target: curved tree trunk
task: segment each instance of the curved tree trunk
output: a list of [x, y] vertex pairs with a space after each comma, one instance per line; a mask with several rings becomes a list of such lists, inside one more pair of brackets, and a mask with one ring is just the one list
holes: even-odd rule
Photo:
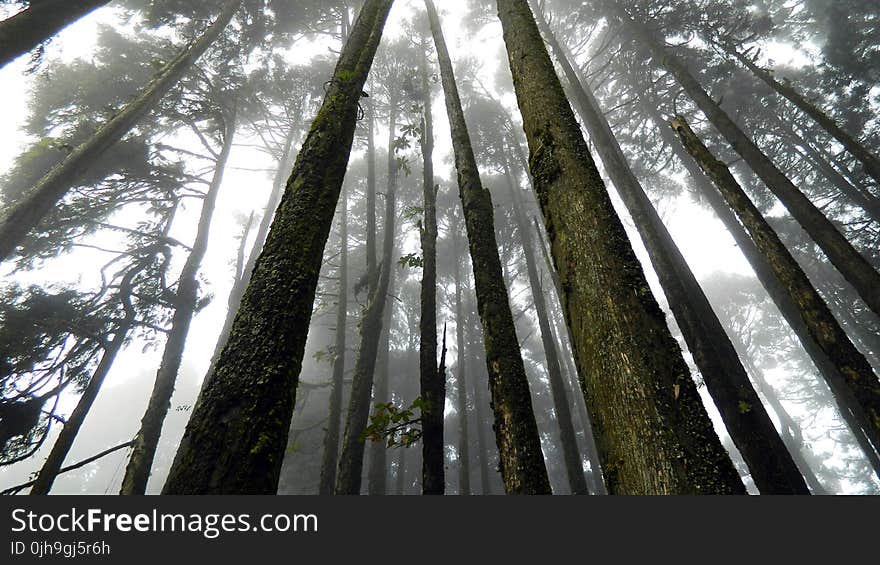
[[347, 199], [343, 191], [340, 208], [340, 260], [336, 326], [333, 369], [328, 411], [329, 417], [324, 443], [319, 488], [319, 495], [332, 495], [335, 488], [340, 436], [346, 349], [346, 330], [348, 315], [348, 230]]
[[483, 329], [492, 405], [495, 415], [495, 433], [501, 459], [501, 470], [506, 492], [510, 494], [549, 494], [551, 490], [542, 452], [529, 389], [501, 267], [494, 230], [493, 209], [489, 191], [482, 187], [448, 51], [440, 27], [439, 17], [431, 0], [425, 0], [438, 57], [450, 124], [459, 186], [473, 266], [478, 307]]
[[572, 66], [568, 55], [557, 42], [542, 16], [538, 21], [566, 76], [580, 115], [588, 130], [608, 174], [630, 213], [648, 253], [675, 318], [733, 442], [741, 453], [760, 492], [766, 494], [809, 494], [809, 490], [791, 455], [782, 441], [751, 382], [728, 336], [698, 282], [644, 190], [630, 168], [627, 160], [593, 94]]
[[648, 48], [658, 62], [668, 70], [715, 127], [769, 189], [785, 206], [790, 213], [819, 246], [828, 258], [874, 312], [880, 314], [880, 275], [820, 210], [806, 197], [739, 127], [711, 97], [688, 69], [684, 62], [663, 45], [659, 39], [644, 24], [635, 22], [617, 3], [606, 3], [610, 12], [623, 23], [642, 45]]
[[58, 165], [48, 173], [20, 200], [9, 208], [0, 221], [0, 261], [8, 259], [31, 230], [35, 228], [81, 178], [98, 157], [119, 141], [151, 110], [191, 67], [196, 60], [216, 41], [238, 10], [242, 0], [228, 0], [220, 16], [197, 41], [185, 49], [161, 71], [140, 96], [104, 125], [87, 141], [78, 146]]
[[164, 488], [165, 494], [228, 493], [275, 493], [289, 433], [289, 428], [321, 264], [352, 146], [362, 92], [393, 0], [367, 0], [342, 52], [323, 103], [300, 152], [260, 258], [256, 264], [228, 339], [188, 424]]
[[609, 494], [629, 494], [745, 494], [745, 488], [713, 428], [676, 341], [672, 337], [597, 170], [546, 49], [527, 0], [497, 0], [517, 97], [530, 150], [530, 167], [564, 294], [564, 303], [585, 398], [593, 422]]
[[108, 4], [110, 0], [45, 0], [31, 3], [28, 8], [0, 22], [0, 69], [16, 58], [27, 53], [53, 37], [65, 28], [96, 9]]
[[145, 494], [153, 461], [176, 384], [190, 327], [198, 303], [198, 273], [209, 243], [210, 230], [217, 199], [233, 143], [236, 124], [234, 110], [224, 117], [223, 147], [215, 164], [214, 175], [203, 202], [195, 240], [180, 275], [174, 300], [175, 307], [167, 340], [152, 392], [138, 432], [133, 442], [133, 447], [122, 483], [120, 494], [125, 495]]
[[880, 381], [865, 358], [854, 346], [798, 264], [729, 171], [726, 165], [715, 158], [691, 129], [684, 118], [678, 117], [672, 121], [672, 126], [681, 139], [682, 143], [707, 175], [712, 179], [724, 198], [737, 215], [757, 246], [767, 258], [771, 267], [791, 298], [798, 306], [800, 314], [812, 337], [839, 369], [839, 378], [832, 378], [828, 384], [842, 410], [849, 410], [855, 415], [861, 427], [873, 445], [876, 452], [880, 452]]

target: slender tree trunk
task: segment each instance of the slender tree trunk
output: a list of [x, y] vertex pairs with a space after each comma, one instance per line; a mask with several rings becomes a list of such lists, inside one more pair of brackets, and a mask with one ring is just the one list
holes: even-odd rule
[[332, 381], [329, 402], [329, 420], [324, 441], [319, 490], [320, 495], [332, 495], [335, 487], [340, 438], [346, 349], [346, 331], [348, 315], [348, 237], [347, 200], [344, 191], [341, 198], [340, 215], [340, 257], [336, 328]]
[[[673, 131], [667, 124], [652, 101], [647, 101], [640, 105], [642, 109], [654, 122], [666, 144], [671, 148], [688, 172], [700, 193], [722, 222], [748, 261], [759, 280], [821, 374], [827, 382], [844, 380], [840, 368], [813, 336], [801, 315], [799, 306], [792, 298], [766, 258], [740, 223], [724, 199], [711, 183], [695, 160], [687, 153]], [[839, 405], [841, 416], [850, 428], [861, 448], [871, 462], [876, 472], [880, 473], [880, 460], [865, 435], [857, 419], [849, 410]]]
[[378, 279], [377, 272], [377, 249], [376, 236], [377, 232], [376, 211], [376, 178], [374, 129], [375, 125], [374, 105], [370, 101], [368, 114], [367, 151], [367, 169], [368, 167], [366, 198], [366, 271], [369, 283], [368, 288], [368, 295], [372, 295], [375, 290], [375, 286]]
[[228, 339], [188, 424], [164, 489], [165, 494], [228, 493], [275, 493], [287, 441], [298, 380], [323, 256], [350, 154], [363, 88], [377, 49], [392, 0], [366, 0], [341, 55], [323, 103], [300, 152], [260, 258], [256, 264]]
[[44, 495], [49, 494], [55, 479], [60, 472], [64, 461], [69, 453], [78, 434], [99, 393], [105, 379], [108, 374], [132, 327], [131, 312], [129, 312], [109, 343], [97, 367], [73, 411], [66, 421], [58, 437], [40, 471], [30, 491], [30, 495]]
[[45, 0], [31, 3], [28, 8], [0, 22], [0, 69], [16, 58], [34, 49], [57, 34], [62, 30], [94, 10], [107, 4], [111, 0]]
[[625, 24], [627, 28], [675, 78], [715, 127], [755, 173], [786, 207], [791, 214], [826, 254], [828, 258], [874, 312], [880, 314], [880, 274], [854, 248], [834, 225], [776, 166], [709, 95], [680, 59], [664, 46], [658, 38], [643, 24], [635, 22], [618, 4], [606, 4], [614, 16]]
[[270, 195], [268, 200], [250, 252], [236, 279], [229, 296], [227, 313], [213, 352], [209, 369], [202, 383], [202, 391], [207, 386], [208, 378], [213, 372], [215, 363], [227, 341], [244, 294], [250, 281], [253, 269], [263, 247], [283, 192], [288, 171], [292, 166], [292, 152], [295, 133], [293, 127], [287, 138], [281, 159], [278, 166]]
[[437, 358], [437, 326], [436, 303], [437, 275], [437, 191], [440, 185], [435, 185], [433, 162], [434, 138], [430, 83], [428, 76], [428, 62], [425, 54], [422, 69], [422, 87], [424, 91], [422, 129], [420, 144], [423, 161], [423, 186], [424, 224], [421, 233], [422, 258], [423, 262], [420, 296], [421, 313], [419, 326], [420, 334], [420, 357], [419, 362], [420, 388], [423, 407], [421, 411], [423, 468], [422, 473], [422, 493], [426, 495], [443, 495], [445, 490], [444, 439], [444, 410], [446, 390], [445, 375], [438, 371]]
[[810, 494], [806, 483], [778, 433], [752, 385], [735, 349], [698, 282], [643, 188], [633, 173], [595, 97], [572, 66], [568, 56], [556, 40], [542, 16], [539, 23], [566, 76], [580, 115], [598, 151], [607, 172], [630, 213], [648, 253], [675, 318], [733, 442], [741, 453], [760, 492], [766, 494]]
[[767, 258], [776, 275], [799, 308], [800, 314], [813, 339], [835, 363], [842, 378], [832, 378], [828, 383], [842, 409], [849, 409], [856, 417], [875, 450], [880, 452], [880, 382], [865, 358], [853, 345], [803, 271], [724, 164], [716, 159], [680, 116], [672, 121], [672, 128], [678, 133], [682, 143], [707, 175], [712, 179], [724, 198], [737, 215], [757, 246]]
[[133, 442], [132, 450], [122, 483], [120, 494], [125, 495], [145, 494], [153, 461], [176, 384], [190, 327], [198, 303], [198, 273], [209, 243], [210, 230], [217, 199], [223, 180], [225, 170], [233, 144], [236, 124], [234, 109], [224, 119], [224, 129], [223, 146], [216, 162], [212, 180], [203, 202], [195, 240], [180, 275], [175, 296], [171, 327], [151, 395], [138, 432]]
[[[382, 262], [378, 269], [378, 280], [370, 297], [369, 305], [364, 312], [361, 324], [361, 341], [355, 368], [336, 486], [336, 494], [360, 495], [365, 445], [363, 434], [369, 417], [371, 394], [373, 390], [377, 355], [384, 326], [383, 321], [395, 262], [394, 258], [396, 219], [396, 197], [398, 170], [395, 155], [395, 145], [399, 100], [392, 98], [389, 126], [387, 186], [385, 197], [385, 215]], [[373, 273], [368, 271], [368, 276], [373, 278]], [[387, 400], [377, 398], [381, 403]]]
[[543, 290], [539, 278], [529, 224], [523, 211], [519, 195], [520, 189], [515, 182], [505, 155], [505, 173], [512, 198], [515, 220], [526, 262], [527, 272], [544, 350], [551, 395], [557, 420], [566, 473], [572, 494], [579, 495], [589, 494], [584, 473], [582, 457], [578, 446], [570, 407], [567, 397], [558, 353], [550, 324]]
[[866, 173], [880, 183], [880, 158], [869, 151], [866, 147], [837, 124], [835, 120], [818, 107], [810, 102], [795, 89], [790, 83], [778, 81], [770, 71], [761, 68], [748, 57], [731, 46], [722, 44], [722, 49], [738, 61], [772, 89], [810, 117], [835, 139], [853, 156], [862, 164]]
[[90, 139], [77, 147], [58, 165], [48, 173], [20, 200], [11, 206], [0, 221], [0, 261], [8, 259], [31, 230], [35, 228], [79, 181], [94, 162], [107, 150], [123, 138], [164, 96], [192, 66], [195, 61], [216, 41], [238, 10], [242, 0], [228, 0], [220, 16], [197, 41], [185, 49], [172, 61], [161, 72], [138, 97], [98, 130]]
[[546, 49], [527, 0], [497, 0], [497, 4], [517, 96], [530, 149], [530, 167], [564, 294], [564, 302], [585, 399], [593, 421], [609, 494], [745, 494], [745, 488], [713, 428], [677, 343], [672, 337], [597, 170]]
[[[377, 353], [374, 384], [372, 392], [373, 404], [390, 402], [389, 386], [390, 372], [389, 374], [390, 335], [394, 306], [394, 302], [386, 302], [385, 312], [383, 316], [380, 341]], [[382, 441], [372, 441], [369, 445], [368, 494], [378, 496], [387, 495], [387, 444]], [[395, 270], [392, 275], [386, 292], [387, 296], [394, 296], [398, 272]]]
[[407, 456], [409, 452], [409, 447], [399, 447], [397, 469], [395, 480], [395, 494], [400, 495], [406, 494], [405, 489]]
[[495, 415], [495, 432], [501, 458], [501, 470], [506, 492], [510, 494], [549, 494], [551, 490], [544, 462], [527, 380], [502, 272], [494, 230], [493, 210], [490, 192], [482, 187], [449, 55], [432, 0], [425, 0], [439, 62], [451, 129], [459, 185], [474, 272], [478, 308], [483, 328], [492, 404]]
[[453, 243], [454, 276], [455, 284], [455, 310], [457, 351], [456, 362], [456, 408], [459, 424], [458, 449], [459, 477], [459, 495], [471, 495], [470, 476], [471, 457], [470, 459], [468, 420], [469, 414], [467, 398], [466, 360], [468, 354], [465, 343], [465, 324], [462, 300], [462, 289], [459, 235], [456, 230], [452, 235]]

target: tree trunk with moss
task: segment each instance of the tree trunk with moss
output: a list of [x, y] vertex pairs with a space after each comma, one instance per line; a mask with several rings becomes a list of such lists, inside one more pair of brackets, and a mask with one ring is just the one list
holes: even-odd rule
[[863, 355], [857, 350], [836, 320], [826, 304], [790, 253], [730, 172], [727, 166], [713, 156], [683, 118], [677, 117], [672, 122], [672, 127], [678, 134], [684, 146], [708, 177], [712, 179], [727, 203], [732, 208], [760, 251], [764, 254], [774, 272], [799, 310], [802, 319], [816, 343], [840, 370], [827, 382], [841, 409], [851, 411], [876, 451], [880, 453], [880, 381]]
[[339, 277], [332, 381], [328, 408], [329, 419], [324, 440], [321, 471], [319, 485], [319, 495], [332, 495], [335, 487], [341, 429], [346, 347], [346, 331], [348, 316], [348, 228], [347, 199], [343, 191], [340, 207], [340, 252], [338, 278]]
[[[336, 486], [336, 494], [360, 495], [365, 447], [364, 431], [368, 421], [376, 370], [376, 363], [383, 329], [387, 329], [384, 320], [392, 274], [396, 262], [394, 258], [396, 219], [396, 196], [398, 177], [398, 166], [395, 156], [395, 146], [399, 101], [392, 96], [390, 108], [387, 168], [387, 184], [385, 196], [385, 214], [383, 244], [383, 257], [377, 273], [366, 272], [368, 277], [377, 276], [377, 281], [369, 284], [372, 291], [360, 325], [361, 339], [354, 374]], [[388, 400], [377, 396], [374, 401], [384, 403]], [[376, 392], [387, 394], [387, 388]], [[382, 458], [384, 462], [384, 444]]]
[[840, 143], [844, 148], [848, 152], [862, 164], [866, 173], [880, 184], [880, 158], [872, 153], [854, 137], [845, 131], [836, 121], [817, 106], [809, 101], [802, 95], [787, 81], [778, 81], [772, 72], [760, 67], [746, 55], [740, 52], [732, 46], [723, 44], [722, 49], [739, 62], [778, 94], [787, 100], [807, 115], [823, 128], [826, 132]]
[[439, 372], [437, 362], [437, 316], [436, 312], [437, 272], [437, 191], [440, 185], [435, 185], [433, 162], [434, 135], [430, 84], [428, 74], [428, 63], [426, 54], [422, 64], [423, 114], [421, 129], [420, 146], [423, 159], [423, 192], [424, 222], [421, 232], [422, 262], [422, 277], [420, 289], [420, 354], [419, 358], [420, 388], [423, 407], [421, 411], [423, 468], [422, 473], [422, 494], [443, 495], [445, 490], [444, 445], [444, 413], [446, 389], [445, 375]]
[[209, 243], [210, 230], [217, 199], [233, 143], [236, 124], [234, 108], [223, 117], [223, 146], [215, 164], [214, 175], [203, 202], [195, 240], [181, 271], [173, 302], [175, 306], [165, 348], [150, 398], [138, 432], [132, 444], [132, 450], [119, 494], [126, 495], [145, 494], [153, 462], [165, 419], [167, 415], [176, 384], [191, 323], [197, 309], [199, 284], [198, 273]]
[[510, 494], [550, 494], [550, 486], [544, 462], [527, 379], [505, 285], [494, 231], [493, 208], [490, 193], [482, 186], [453, 72], [451, 60], [441, 31], [439, 17], [431, 0], [425, 0], [438, 57], [451, 130], [459, 186], [474, 273], [479, 315], [482, 323], [493, 408], [495, 415], [495, 433], [501, 459], [501, 470], [506, 492]]
[[77, 147], [59, 164], [48, 173], [20, 200], [11, 206], [0, 221], [0, 261], [8, 259], [31, 230], [35, 228], [83, 177], [93, 163], [111, 147], [122, 139], [143, 117], [155, 107], [164, 96], [192, 66], [197, 59], [216, 41], [240, 7], [241, 0], [230, 0], [225, 5], [222, 13], [197, 41], [185, 49], [169, 63], [138, 97], [99, 129], [88, 140]]
[[542, 39], [527, 0], [498, 0], [497, 4], [517, 96], [530, 151], [529, 163], [564, 296], [564, 304], [585, 399], [590, 413], [609, 494], [745, 494], [745, 488], [713, 428], [677, 343], [672, 337], [597, 170]]
[[515, 182], [509, 163], [505, 155], [504, 171], [512, 199], [515, 221], [525, 259], [529, 283], [545, 356], [550, 392], [559, 429], [559, 438], [562, 449], [567, 479], [572, 494], [579, 495], [589, 494], [584, 473], [582, 457], [577, 442], [570, 405], [568, 400], [557, 348], [550, 324], [544, 292], [540, 280], [531, 233], [519, 196], [520, 189]]
[[[686, 169], [701, 195], [720, 219], [751, 266], [760, 282], [788, 324], [823, 377], [827, 381], [843, 379], [839, 368], [812, 336], [800, 313], [799, 307], [789, 294], [766, 258], [740, 223], [721, 195], [691, 156], [685, 151], [676, 135], [660, 114], [653, 100], [644, 100], [640, 106], [656, 125], [664, 142], [671, 147], [676, 156]], [[858, 422], [849, 410], [841, 410], [841, 416], [848, 425], [857, 441], [876, 471], [880, 472], [880, 461], [867, 439]], [[807, 478], [806, 473], [800, 463], [798, 465]]]
[[320, 270], [349, 157], [359, 111], [358, 106], [393, 0], [367, 0], [342, 52], [324, 100], [300, 152], [262, 252], [256, 264], [228, 340], [189, 421], [163, 492], [167, 494], [228, 493], [275, 494], [285, 449]]
[[610, 178], [626, 206], [645, 245], [671, 309], [716, 406], [734, 443], [743, 457], [760, 492], [766, 494], [810, 494], [806, 484], [751, 383], [734, 347], [695, 277], [640, 183], [631, 170], [627, 160], [592, 92], [572, 66], [568, 57], [541, 16], [539, 23], [565, 74], [577, 108]]
[[[377, 353], [376, 365], [374, 371], [375, 375], [372, 396], [373, 403], [386, 403], [391, 401], [389, 390], [390, 368], [390, 331], [393, 315], [394, 302], [386, 300], [386, 306], [382, 321], [381, 336]], [[371, 441], [369, 445], [369, 464], [367, 476], [368, 482], [367, 489], [368, 495], [387, 495], [387, 444], [383, 441]], [[395, 295], [396, 282], [399, 278], [399, 272], [395, 270], [391, 276], [386, 294], [389, 298]]]
[[466, 330], [462, 300], [462, 282], [460, 237], [457, 225], [452, 229], [455, 293], [455, 302], [456, 340], [457, 351], [456, 358], [456, 409], [459, 424], [458, 443], [459, 495], [471, 495], [470, 474], [471, 461], [469, 443], [469, 412], [467, 398], [467, 353], [465, 336]]
[[854, 288], [869, 307], [876, 313], [880, 314], [880, 275], [835, 226], [786, 176], [739, 127], [711, 97], [688, 69], [684, 62], [667, 48], [647, 26], [632, 19], [618, 4], [605, 2], [605, 6], [611, 15], [622, 22], [626, 28], [674, 77], [708, 119], [784, 206], [824, 252], [830, 261]]
[[62, 30], [96, 9], [108, 4], [110, 0], [45, 0], [41, 1], [31, 1], [28, 8], [0, 22], [0, 69], [14, 59], [31, 51], [58, 34]]

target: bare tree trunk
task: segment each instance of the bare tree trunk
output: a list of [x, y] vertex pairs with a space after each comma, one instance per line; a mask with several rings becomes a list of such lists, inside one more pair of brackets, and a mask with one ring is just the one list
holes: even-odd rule
[[174, 309], [171, 326], [152, 392], [138, 432], [133, 442], [132, 450], [122, 483], [120, 494], [125, 495], [145, 494], [153, 461], [176, 384], [191, 323], [197, 307], [199, 282], [198, 273], [209, 243], [210, 230], [217, 199], [223, 180], [225, 170], [233, 144], [236, 124], [235, 110], [231, 109], [223, 119], [223, 147], [217, 159], [212, 180], [203, 202], [195, 240], [180, 274], [174, 300]]
[[57, 34], [62, 30], [91, 12], [107, 4], [111, 0], [45, 0], [31, 3], [27, 8], [0, 23], [0, 69], [16, 58], [34, 49]]
[[216, 41], [238, 10], [242, 0], [228, 0], [220, 16], [196, 42], [182, 51], [148, 86], [141, 95], [105, 124], [88, 140], [77, 147], [58, 165], [48, 173], [20, 200], [9, 208], [0, 221], [0, 261], [7, 260], [30, 231], [35, 228], [81, 178], [98, 157], [119, 141], [152, 109], [192, 66], [195, 61]]
[[434, 139], [432, 108], [427, 56], [424, 55], [422, 72], [423, 104], [422, 132], [420, 143], [423, 160], [423, 187], [424, 221], [421, 237], [423, 266], [420, 293], [421, 314], [420, 319], [420, 360], [419, 365], [421, 397], [424, 405], [421, 411], [423, 468], [422, 473], [422, 494], [442, 495], [445, 490], [444, 439], [444, 410], [446, 390], [445, 374], [438, 371], [437, 358], [437, 324], [436, 303], [437, 281], [437, 191], [440, 185], [435, 185], [433, 161]]
[[[373, 403], [386, 403], [391, 400], [389, 389], [390, 334], [393, 315], [394, 302], [386, 303], [382, 324], [380, 341], [377, 356], [372, 397]], [[387, 495], [387, 444], [382, 441], [373, 441], [369, 443], [368, 495]], [[399, 272], [395, 271], [391, 277], [386, 294], [394, 297]]]
[[672, 126], [681, 139], [682, 143], [707, 175], [712, 179], [724, 198], [737, 215], [759, 249], [764, 254], [775, 273], [799, 309], [801, 316], [813, 339], [835, 363], [842, 378], [833, 378], [827, 382], [842, 410], [851, 410], [876, 451], [880, 451], [880, 382], [865, 358], [853, 345], [803, 271], [724, 164], [715, 158], [681, 116], [672, 120]]
[[578, 110], [597, 149], [607, 172], [630, 213], [647, 250], [671, 309], [731, 438], [743, 457], [760, 492], [766, 494], [810, 494], [806, 484], [753, 387], [735, 349], [698, 282], [640, 183], [631, 170], [627, 160], [593, 94], [572, 66], [568, 57], [541, 16], [539, 23], [566, 76]]
[[346, 349], [346, 330], [348, 315], [348, 240], [347, 199], [343, 190], [340, 208], [340, 259], [336, 327], [332, 381], [329, 402], [329, 420], [324, 441], [319, 490], [320, 495], [332, 495], [335, 487], [340, 437]]
[[501, 267], [494, 230], [493, 211], [490, 193], [482, 187], [448, 51], [433, 2], [425, 0], [439, 62], [451, 128], [455, 160], [474, 273], [479, 314], [482, 322], [493, 410], [495, 414], [495, 432], [501, 458], [501, 470], [506, 492], [510, 494], [549, 494], [551, 490], [542, 452], [529, 389]]
[[745, 488], [713, 428], [677, 343], [673, 339], [595, 166], [526, 0], [497, 0], [497, 4], [517, 96], [530, 149], [530, 168], [564, 295], [564, 303], [585, 398], [593, 422], [609, 494], [745, 494]]
[[635, 22], [618, 4], [605, 3], [612, 15], [622, 21], [631, 32], [675, 78], [715, 127], [769, 189], [785, 206], [791, 214], [819, 246], [828, 258], [874, 312], [880, 314], [880, 275], [831, 222], [776, 166], [709, 95], [690, 72], [682, 60], [675, 55], [643, 24]]
[[470, 470], [471, 460], [470, 456], [468, 423], [469, 413], [467, 398], [467, 379], [466, 360], [468, 355], [465, 343], [465, 329], [466, 325], [462, 302], [461, 259], [461, 252], [457, 227], [452, 235], [453, 243], [454, 277], [455, 283], [455, 310], [457, 350], [456, 365], [456, 408], [459, 424], [458, 447], [459, 479], [459, 495], [471, 495], [470, 476]]
[[163, 492], [167, 494], [226, 493], [275, 494], [286, 445], [309, 324], [325, 247], [338, 201], [355, 131], [359, 103], [393, 0], [367, 0], [342, 52], [322, 106], [304, 142], [261, 255], [256, 264], [229, 337], [188, 424]]

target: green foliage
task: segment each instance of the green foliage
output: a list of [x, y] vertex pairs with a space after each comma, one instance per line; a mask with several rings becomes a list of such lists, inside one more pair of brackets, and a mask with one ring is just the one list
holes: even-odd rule
[[424, 264], [424, 261], [422, 257], [415, 253], [411, 253], [401, 257], [398, 261], [399, 266], [403, 268], [405, 267], [416, 268], [423, 268]]
[[413, 445], [422, 437], [421, 416], [416, 416], [416, 411], [424, 412], [424, 402], [421, 397], [417, 397], [407, 409], [400, 408], [392, 402], [386, 403], [377, 403], [373, 414], [370, 418], [370, 422], [363, 432], [363, 439], [373, 441], [385, 441], [388, 447], [409, 447]]

